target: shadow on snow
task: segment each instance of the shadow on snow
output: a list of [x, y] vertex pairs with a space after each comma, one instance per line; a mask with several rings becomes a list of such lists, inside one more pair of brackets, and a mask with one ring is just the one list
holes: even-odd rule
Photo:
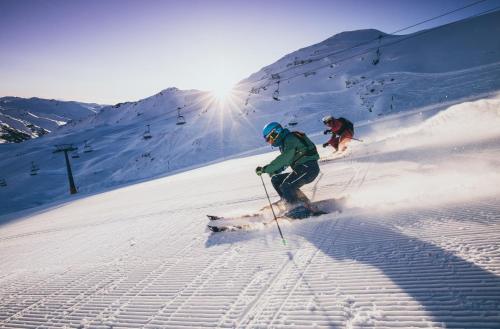
[[[405, 293], [419, 303], [434, 321], [443, 325], [447, 328], [497, 328], [500, 314], [500, 277], [457, 255], [434, 244], [415, 237], [403, 234], [393, 223], [400, 225], [426, 225], [426, 220], [433, 219], [435, 213], [422, 211], [415, 216], [409, 216], [407, 212], [392, 213], [386, 216], [379, 215], [369, 216], [349, 216], [345, 214], [333, 220], [321, 219], [314, 219], [309, 223], [303, 222], [299, 225], [289, 225], [284, 233], [293, 244], [293, 236], [304, 238], [334, 261], [352, 261], [373, 267], [379, 270]], [[205, 243], [206, 247], [243, 242], [255, 238], [262, 239], [262, 231], [242, 231], [212, 234]], [[356, 284], [360, 291], [370, 287], [370, 282], [363, 281]], [[453, 215], [453, 211], [464, 211], [458, 206], [443, 210], [449, 215]], [[293, 261], [293, 250], [288, 249], [287, 256]], [[277, 228], [273, 227], [264, 232], [268, 234]], [[482, 223], [491, 222], [491, 216]], [[308, 286], [305, 274], [302, 280]], [[276, 244], [274, 248], [283, 248]], [[391, 320], [389, 315], [385, 320]]]

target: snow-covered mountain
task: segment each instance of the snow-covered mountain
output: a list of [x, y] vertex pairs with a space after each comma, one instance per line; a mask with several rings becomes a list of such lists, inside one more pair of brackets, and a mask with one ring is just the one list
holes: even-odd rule
[[490, 90], [498, 90], [499, 84], [500, 40], [491, 36], [500, 31], [500, 13], [491, 14], [408, 35], [392, 36], [376, 30], [365, 30], [340, 33], [322, 42], [287, 55], [241, 82], [245, 89], [251, 90], [249, 99], [250, 108], [265, 109], [267, 103], [273, 103], [273, 95], [279, 86], [279, 102], [274, 102], [273, 111], [285, 114], [283, 119], [295, 115], [314, 114], [331, 112], [359, 120], [373, 119], [387, 114], [438, 103]]
[[0, 100], [0, 143], [19, 142], [44, 135], [55, 130], [59, 127], [75, 120], [79, 120], [91, 115], [95, 115], [103, 106], [102, 105], [69, 101], [62, 101], [51, 99], [10, 97], [2, 97]]
[[[5, 179], [8, 185], [0, 189], [1, 213], [29, 207], [67, 196], [66, 170], [62, 154], [52, 154], [55, 144], [72, 143], [80, 148], [79, 158], [71, 159], [76, 183], [81, 193], [92, 193], [126, 183], [163, 175], [223, 159], [262, 152], [268, 149], [261, 137], [261, 128], [267, 121], [276, 120], [313, 134], [323, 129], [320, 118], [327, 114], [351, 118], [358, 128], [369, 127], [368, 122], [402, 115], [413, 111], [422, 112], [422, 118], [448, 106], [469, 99], [476, 99], [500, 90], [500, 40], [496, 36], [500, 34], [500, 13], [496, 12], [427, 31], [403, 36], [389, 36], [375, 30], [344, 32], [315, 45], [297, 51], [264, 68], [239, 83], [230, 99], [224, 102], [207, 92], [170, 88], [143, 100], [104, 107], [99, 113], [68, 124], [42, 139], [34, 139], [18, 145], [5, 144], [0, 147], [0, 179]], [[36, 176], [29, 175], [32, 162], [39, 168]], [[82, 153], [84, 143], [93, 152]], [[315, 141], [321, 142], [323, 135], [314, 135]], [[361, 47], [351, 48], [361, 43]]]

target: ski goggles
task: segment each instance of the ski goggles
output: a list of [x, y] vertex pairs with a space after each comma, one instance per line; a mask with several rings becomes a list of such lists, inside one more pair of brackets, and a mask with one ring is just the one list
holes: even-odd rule
[[265, 136], [265, 140], [272, 145], [277, 138], [279, 134], [274, 128], [269, 134]]

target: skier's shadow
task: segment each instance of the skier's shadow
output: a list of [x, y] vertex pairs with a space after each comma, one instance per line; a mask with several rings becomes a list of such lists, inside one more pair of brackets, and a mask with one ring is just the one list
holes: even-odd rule
[[[400, 230], [387, 224], [387, 218], [356, 218], [343, 216], [333, 220], [313, 220], [309, 225], [314, 225], [314, 229], [304, 229], [304, 223], [295, 229], [293, 225], [288, 227], [289, 238], [293, 239], [290, 234], [306, 239], [333, 260], [353, 261], [376, 268], [422, 307], [427, 315], [434, 321], [442, 324], [447, 328], [470, 328], [478, 326], [488, 328], [497, 328], [500, 315], [500, 277], [487, 270], [432, 243], [403, 234]], [[262, 231], [258, 232], [232, 232], [212, 235], [206, 242], [207, 247], [229, 243], [237, 243], [256, 238], [262, 239]], [[357, 285], [358, 291], [379, 289], [384, 294], [383, 288], [362, 277]], [[483, 263], [494, 262], [493, 258], [483, 254]], [[391, 217], [397, 219], [408, 215], [392, 213]], [[390, 315], [383, 320], [388, 321], [397, 321], [397, 317], [391, 320]], [[339, 277], [331, 280], [341, 280]], [[328, 290], [322, 294], [329, 294]]]
[[[302, 235], [325, 254], [335, 260], [352, 260], [379, 269], [388, 278], [421, 305], [434, 321], [445, 324], [447, 328], [470, 328], [479, 322], [488, 323], [485, 327], [497, 327], [500, 314], [500, 277], [434, 244], [401, 233], [398, 229], [377, 223], [377, 218], [368, 222], [351, 219], [341, 219], [336, 230], [329, 230], [334, 223], [326, 222], [319, 232], [334, 232], [340, 235], [338, 239], [320, 239], [310, 234]], [[383, 293], [382, 288], [363, 280], [357, 284], [359, 289], [379, 289]]]

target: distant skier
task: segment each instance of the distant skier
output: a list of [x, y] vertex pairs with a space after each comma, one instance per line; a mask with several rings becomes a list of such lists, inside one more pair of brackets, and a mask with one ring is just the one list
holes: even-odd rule
[[[319, 175], [319, 167], [318, 162], [319, 156], [315, 145], [304, 133], [296, 131], [292, 132], [284, 128], [278, 122], [271, 122], [264, 127], [263, 132], [263, 136], [268, 143], [275, 147], [279, 147], [281, 154], [266, 166], [256, 168], [256, 172], [259, 176], [263, 173], [268, 173], [271, 177], [271, 181], [273, 186], [282, 199], [287, 203], [286, 208], [290, 208], [302, 206], [309, 209], [309, 199], [298, 189], [304, 185], [310, 183]], [[290, 166], [293, 171], [290, 173], [280, 173]]]
[[321, 146], [326, 147], [330, 145], [337, 151], [344, 152], [347, 148], [348, 144], [354, 136], [354, 130], [353, 123], [346, 119], [341, 117], [337, 119], [329, 115], [330, 116], [325, 116], [322, 120], [325, 125], [330, 128], [324, 131], [325, 135], [331, 132], [332, 137], [325, 143]]

